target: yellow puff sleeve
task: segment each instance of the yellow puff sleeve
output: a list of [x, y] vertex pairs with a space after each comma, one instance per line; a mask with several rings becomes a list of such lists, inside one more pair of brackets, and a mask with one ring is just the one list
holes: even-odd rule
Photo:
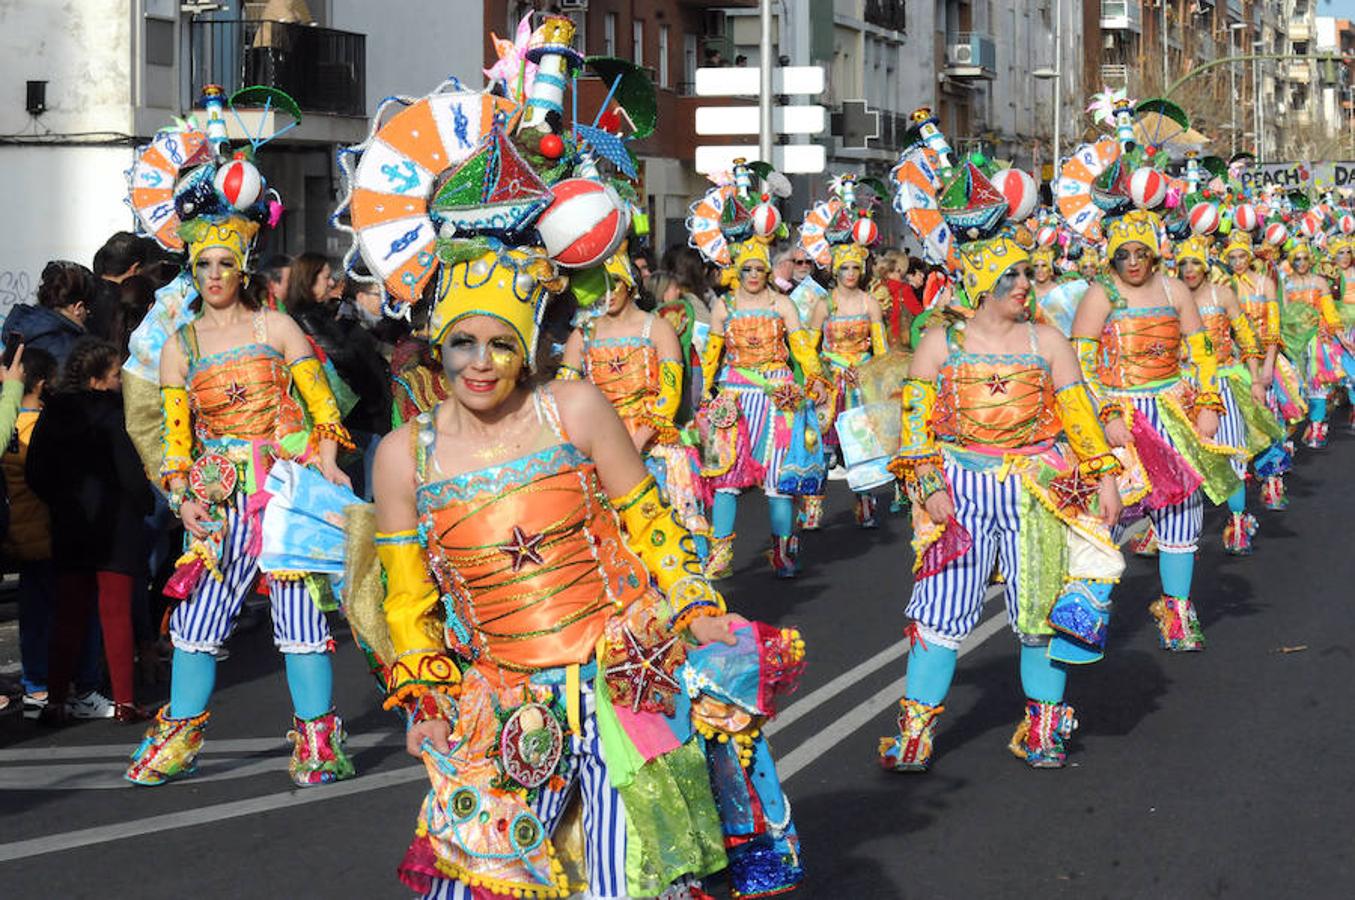
[[192, 457], [193, 436], [191, 422], [191, 410], [185, 386], [164, 386], [160, 388], [163, 414], [162, 438], [163, 458], [159, 474], [162, 487], [168, 490], [173, 479], [187, 476], [193, 462]]
[[420, 698], [432, 690], [453, 691], [461, 680], [460, 671], [446, 651], [438, 615], [439, 593], [431, 577], [416, 530], [377, 534], [375, 538], [377, 553], [386, 575], [386, 593], [384, 607], [387, 625], [396, 654], [387, 677], [388, 696], [384, 708], [405, 705], [413, 710], [421, 709]]
[[672, 509], [663, 499], [654, 478], [650, 474], [622, 497], [611, 501], [625, 530], [627, 546], [642, 560], [659, 588], [664, 592], [673, 611], [670, 627], [675, 632], [683, 630], [697, 617], [722, 615], [727, 611], [723, 598], [709, 583], [703, 574], [690, 532], [681, 524]]
[[885, 354], [888, 348], [883, 322], [873, 322], [870, 328], [870, 332], [872, 352], [872, 356], [879, 356]]
[[659, 377], [656, 391], [652, 394], [646, 409], [648, 423], [654, 428], [662, 440], [677, 439], [674, 423], [680, 402], [683, 377], [683, 366], [677, 359], [664, 359], [659, 362]]
[[1264, 355], [1256, 334], [1248, 317], [1241, 313], [1229, 320], [1236, 341], [1244, 361], [1250, 359], [1261, 359]]
[[1330, 293], [1324, 293], [1319, 300], [1319, 307], [1323, 324], [1331, 331], [1335, 332], [1340, 330], [1341, 324], [1340, 318], [1333, 299]]
[[561, 364], [555, 375], [555, 380], [566, 381], [577, 381], [583, 379], [583, 375], [580, 370], [566, 364]]
[[709, 395], [714, 391], [716, 375], [717, 375], [722, 357], [725, 343], [724, 334], [711, 333], [708, 337], [706, 345], [702, 354], [701, 363], [705, 393]]
[[1273, 299], [1268, 299], [1265, 306], [1264, 321], [1264, 328], [1261, 338], [1263, 344], [1266, 348], [1278, 346], [1281, 341], [1280, 316], [1280, 307], [1278, 301]]
[[1195, 406], [1222, 411], [1223, 405], [1218, 386], [1217, 371], [1217, 362], [1211, 342], [1206, 331], [1200, 330], [1186, 336], [1186, 343], [1191, 361], [1195, 368], [1199, 393], [1196, 399]]
[[789, 339], [789, 346], [791, 354], [799, 364], [807, 379], [812, 378], [822, 379], [822, 364], [817, 352], [818, 333], [802, 328], [790, 334]]
[[916, 468], [923, 465], [941, 466], [942, 461], [933, 428], [933, 420], [937, 398], [936, 386], [932, 381], [910, 378], [904, 382], [901, 392], [902, 417], [901, 422], [900, 449], [888, 465], [889, 471], [911, 488], [916, 480]]
[[1082, 382], [1074, 382], [1059, 389], [1055, 397], [1059, 418], [1070, 447], [1080, 460], [1079, 471], [1084, 478], [1092, 478], [1107, 474], [1118, 474], [1123, 467], [1112, 453], [1100, 421], [1096, 403], [1086, 384]]
[[314, 356], [304, 356], [289, 365], [294, 381], [313, 423], [312, 434], [314, 440], [329, 438], [333, 440], [342, 447], [352, 450], [355, 446], [348, 431], [342, 424], [339, 408], [320, 362]]

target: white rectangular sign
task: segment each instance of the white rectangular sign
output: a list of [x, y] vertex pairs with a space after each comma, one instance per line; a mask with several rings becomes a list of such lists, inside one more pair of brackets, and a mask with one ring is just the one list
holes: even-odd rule
[[[696, 69], [695, 91], [698, 96], [760, 96], [760, 70], [756, 67], [712, 67]], [[773, 68], [773, 94], [821, 94], [825, 88], [824, 68], [815, 66]]]
[[[823, 172], [826, 166], [825, 146], [818, 144], [774, 146], [772, 164], [779, 171], [787, 174]], [[697, 146], [695, 156], [695, 167], [698, 172], [705, 173], [723, 171], [731, 168], [734, 159], [742, 157], [747, 160], [759, 159], [759, 147], [754, 145]]]
[[[754, 106], [730, 106], [726, 107], [700, 107], [696, 109], [695, 127], [697, 135], [749, 135], [759, 133], [759, 109]], [[826, 129], [827, 119], [824, 107], [816, 105], [773, 107], [773, 129], [775, 133], [812, 135], [821, 133]]]

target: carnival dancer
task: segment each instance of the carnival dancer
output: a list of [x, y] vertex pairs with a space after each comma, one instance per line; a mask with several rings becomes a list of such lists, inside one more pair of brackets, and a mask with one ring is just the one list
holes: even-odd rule
[[1072, 324], [1078, 304], [1089, 283], [1076, 273], [1060, 277], [1056, 268], [1057, 250], [1055, 246], [1036, 247], [1031, 253], [1031, 263], [1034, 274], [1032, 294], [1034, 305], [1034, 321], [1056, 327], [1066, 338], [1070, 336]]
[[[729, 865], [733, 890], [752, 896], [790, 891], [802, 876], [790, 808], [759, 730], [804, 664], [797, 636], [733, 617], [702, 573], [689, 530], [665, 500], [616, 410], [592, 383], [542, 380], [551, 349], [543, 336], [550, 298], [564, 289], [566, 273], [582, 287], [618, 277], [617, 259], [595, 272], [619, 247], [629, 220], [615, 179], [587, 162], [586, 140], [617, 150], [584, 126], [559, 120], [570, 69], [581, 64], [569, 18], [548, 15], [533, 35], [523, 57], [540, 67], [524, 104], [449, 82], [427, 98], [478, 130], [470, 148], [419, 129], [437, 148], [442, 187], [430, 204], [446, 227], [426, 261], [426, 292], [392, 273], [367, 231], [384, 225], [366, 218], [356, 189], [349, 208], [357, 251], [380, 278], [394, 312], [429, 298], [427, 334], [447, 377], [447, 398], [388, 436], [378, 448], [374, 546], [385, 573], [368, 578], [360, 566], [344, 581], [376, 588], [349, 595], [350, 620], [377, 662], [389, 706], [408, 714], [407, 748], [428, 769], [429, 785], [414, 839], [398, 871], [404, 884], [429, 898], [702, 897], [692, 880]], [[349, 185], [360, 184], [369, 161], [388, 159], [385, 141], [403, 125], [377, 112], [371, 140], [356, 149]], [[552, 191], [611, 205], [613, 216], [599, 235], [551, 200]], [[624, 152], [607, 157], [619, 173], [630, 159]], [[713, 691], [729, 719], [715, 721]], [[509, 75], [522, 69], [506, 56]]]
[[1314, 270], [1314, 251], [1308, 241], [1296, 240], [1287, 252], [1291, 272], [1281, 280], [1281, 336], [1286, 354], [1298, 369], [1309, 405], [1309, 422], [1302, 439], [1306, 446], [1316, 449], [1325, 447], [1328, 440], [1327, 404], [1332, 387], [1340, 383], [1343, 373], [1341, 362], [1342, 348], [1340, 341], [1341, 320], [1334, 304], [1329, 281]]
[[685, 527], [697, 538], [698, 555], [705, 559], [709, 525], [704, 512], [710, 500], [695, 452], [684, 444], [675, 423], [684, 381], [680, 342], [671, 325], [657, 314], [644, 312], [635, 305], [636, 279], [623, 245], [601, 266], [589, 271], [587, 278], [575, 277], [571, 286], [580, 303], [598, 309], [585, 309], [582, 322], [566, 342], [562, 364], [556, 377], [562, 380], [584, 379], [596, 384], [617, 411], [668, 501], [677, 509]]
[[[1234, 470], [1242, 482], [1227, 499], [1230, 515], [1223, 534], [1224, 550], [1233, 555], [1250, 555], [1258, 521], [1246, 511], [1245, 475], [1249, 460], [1258, 453], [1275, 448], [1283, 440], [1284, 430], [1268, 409], [1265, 388], [1260, 379], [1261, 348], [1249, 321], [1232, 289], [1213, 276], [1210, 255], [1212, 240], [1200, 234], [1179, 243], [1176, 255], [1180, 278], [1191, 292], [1211, 341], [1217, 365], [1219, 389], [1224, 409], [1217, 437], [1219, 443], [1239, 451], [1231, 460]], [[1257, 472], [1270, 473], [1277, 463], [1258, 459]]]
[[[191, 772], [202, 742], [217, 665], [216, 655], [259, 576], [258, 559], [264, 503], [263, 482], [272, 461], [293, 459], [312, 464], [334, 484], [348, 483], [335, 461], [339, 446], [353, 448], [323, 372], [298, 326], [283, 314], [262, 309], [249, 283], [249, 263], [259, 223], [235, 212], [223, 215], [201, 214], [182, 225], [198, 318], [181, 327], [160, 353], [160, 379], [163, 408], [163, 461], [159, 472], [172, 509], [189, 532], [190, 550], [177, 577], [187, 596], [174, 609], [168, 622], [174, 651], [170, 699], [135, 753], [126, 778], [150, 786]], [[331, 637], [325, 619], [298, 572], [293, 576], [267, 575], [275, 643], [283, 654], [294, 708], [290, 773], [297, 785], [321, 784], [354, 776], [353, 765], [343, 749], [344, 730], [332, 704]]]
[[1258, 339], [1263, 355], [1258, 372], [1258, 380], [1266, 389], [1267, 408], [1286, 431], [1276, 445], [1256, 460], [1266, 463], [1266, 471], [1257, 473], [1260, 483], [1260, 498], [1263, 508], [1282, 511], [1288, 504], [1284, 476], [1293, 465], [1287, 433], [1307, 416], [1307, 408], [1297, 370], [1280, 351], [1280, 316], [1277, 284], [1266, 263], [1255, 259], [1250, 233], [1235, 224], [1222, 251], [1232, 276], [1232, 287]]
[[[1026, 699], [1024, 718], [1012, 740], [1010, 749], [1032, 767], [1061, 767], [1066, 759], [1066, 741], [1077, 723], [1065, 698], [1066, 662], [1088, 662], [1100, 656], [1109, 614], [1109, 594], [1124, 565], [1108, 531], [1122, 511], [1116, 476], [1122, 467], [1107, 443], [1072, 347], [1054, 328], [1028, 322], [1033, 276], [1026, 251], [1008, 235], [995, 235], [991, 216], [982, 237], [960, 246], [961, 284], [945, 324], [928, 330], [914, 356], [903, 392], [901, 451], [889, 467], [904, 482], [914, 503], [915, 587], [907, 609], [911, 642], [898, 735], [880, 740], [881, 765], [893, 771], [921, 771], [929, 765], [935, 728], [954, 673], [960, 644], [977, 623], [994, 562], [1003, 575], [1007, 617], [1020, 643], [1020, 672]], [[1051, 648], [1051, 616], [1059, 606], [1077, 610], [1085, 627], [1077, 630], [1077, 653], [1061, 653]], [[971, 162], [959, 174], [971, 183], [970, 196], [987, 200], [986, 179]], [[978, 203], [958, 204], [972, 213]]]
[[[1079, 307], [1072, 331], [1084, 372], [1101, 399], [1107, 438], [1118, 448], [1133, 442], [1147, 469], [1153, 493], [1143, 502], [1157, 537], [1162, 594], [1149, 608], [1158, 624], [1163, 647], [1173, 651], [1202, 650], [1205, 642], [1191, 594], [1191, 581], [1203, 516], [1203, 489], [1214, 502], [1223, 502], [1240, 484], [1230, 462], [1236, 452], [1214, 442], [1224, 404], [1218, 389], [1217, 366], [1193, 295], [1181, 282], [1154, 272], [1159, 252], [1159, 218], [1149, 210], [1133, 210], [1107, 223], [1107, 252], [1113, 269], [1090, 286]], [[1182, 343], [1195, 373], [1193, 386], [1182, 377]]]
[[[863, 288], [872, 243], [879, 231], [869, 217], [869, 205], [859, 202], [855, 175], [835, 176], [831, 186], [832, 198], [809, 209], [801, 227], [800, 246], [819, 267], [830, 268], [835, 284], [829, 295], [815, 304], [810, 314], [809, 329], [818, 341], [825, 374], [834, 387], [835, 402], [833, 417], [862, 404], [858, 367], [888, 350], [884, 328], [884, 314], [878, 300]], [[875, 498], [868, 490], [856, 493], [855, 516], [858, 527], [869, 529], [877, 527]], [[802, 496], [801, 525], [806, 530], [819, 529], [823, 512], [824, 494]], [[835, 428], [824, 428], [824, 441], [829, 447], [838, 447], [840, 443]]]
[[[378, 452], [377, 541], [387, 578], [385, 612], [395, 655], [388, 677], [391, 703], [404, 704], [411, 717], [406, 747], [436, 774], [416, 838], [400, 868], [404, 883], [432, 898], [468, 898], [482, 890], [517, 896], [565, 897], [581, 876], [592, 897], [655, 896], [685, 876], [700, 877], [724, 866], [721, 827], [699, 742], [684, 722], [679, 669], [688, 653], [686, 640], [733, 643], [732, 628], [746, 627], [702, 577], [689, 534], [665, 502], [613, 407], [589, 384], [533, 385], [527, 360], [537, 340], [535, 311], [545, 299], [550, 265], [538, 250], [505, 248], [446, 269], [430, 325], [451, 385], [449, 399], [385, 439]], [[720, 769], [717, 789], [748, 800], [748, 776], [765, 811], [748, 830], [746, 849], [730, 848], [736, 867], [773, 866], [759, 875], [784, 891], [799, 879], [794, 831], [764, 743], [746, 743], [749, 768]], [[554, 850], [581, 826], [587, 874], [571, 877]], [[563, 821], [575, 789], [580, 793], [581, 820]], [[467, 282], [472, 267], [509, 276]], [[506, 822], [507, 832], [476, 823]]]
[[[1355, 235], [1339, 230], [1329, 237], [1327, 247], [1331, 262], [1335, 306], [1342, 324], [1341, 333], [1342, 343], [1348, 348], [1355, 345]], [[1342, 378], [1350, 408], [1348, 429], [1355, 432], [1355, 384], [1348, 373]], [[1341, 216], [1342, 225], [1350, 225], [1345, 220], [1355, 221], [1348, 213]]]
[[[821, 453], [815, 407], [828, 405], [832, 388], [824, 378], [813, 333], [804, 327], [792, 300], [769, 287], [770, 261], [767, 237], [751, 232], [747, 212], [739, 243], [719, 243], [725, 254], [712, 253], [702, 239], [700, 230], [702, 201], [698, 201], [689, 222], [695, 244], [713, 261], [724, 260], [723, 281], [731, 290], [713, 303], [709, 337], [701, 360], [708, 397], [700, 417], [708, 423], [708, 459], [703, 471], [715, 493], [712, 509], [712, 540], [706, 571], [711, 579], [731, 575], [738, 494], [760, 484], [768, 500], [772, 537], [768, 559], [776, 577], [789, 578], [799, 574], [798, 539], [793, 534], [794, 496], [820, 493], [824, 473], [803, 471], [786, 463], [791, 452]], [[735, 165], [734, 179], [747, 183], [752, 175], [741, 161]], [[796, 380], [792, 359], [805, 376], [803, 388]]]

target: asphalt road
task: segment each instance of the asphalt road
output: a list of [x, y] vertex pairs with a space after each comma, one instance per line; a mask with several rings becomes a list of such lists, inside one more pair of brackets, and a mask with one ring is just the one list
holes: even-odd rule
[[[1068, 693], [1080, 721], [1066, 770], [1032, 772], [1004, 748], [1021, 711], [1016, 646], [993, 601], [964, 653], [938, 737], [933, 770], [925, 775], [884, 774], [875, 763], [876, 739], [890, 731], [904, 667], [900, 643], [910, 570], [906, 522], [889, 516], [877, 532], [856, 530], [843, 484], [834, 484], [825, 531], [804, 537], [805, 575], [793, 583], [774, 581], [757, 555], [767, 530], [762, 501], [749, 496], [741, 509], [738, 573], [725, 589], [733, 607], [751, 616], [800, 627], [809, 646], [810, 669], [771, 738], [785, 776], [810, 876], [800, 896], [819, 898], [1215, 898], [1350, 898], [1355, 837], [1355, 657], [1355, 621], [1349, 606], [1355, 563], [1350, 513], [1355, 507], [1355, 439], [1336, 433], [1330, 450], [1301, 455], [1286, 513], [1261, 513], [1256, 555], [1242, 560], [1222, 554], [1220, 511], [1208, 513], [1195, 594], [1210, 646], [1205, 654], [1171, 655], [1159, 650], [1147, 606], [1157, 588], [1154, 562], [1134, 558], [1117, 593], [1110, 654], [1102, 664], [1073, 672]], [[141, 729], [98, 721], [50, 733], [14, 716], [0, 717], [0, 897], [13, 898], [406, 897], [393, 869], [409, 839], [425, 783], [420, 767], [403, 753], [399, 723], [385, 712], [352, 642], [342, 633], [335, 691], [353, 739], [360, 778], [342, 785], [293, 791], [285, 773], [290, 704], [267, 628], [232, 638], [230, 659], [221, 665], [208, 740], [197, 778], [156, 789], [133, 789], [118, 778]]]

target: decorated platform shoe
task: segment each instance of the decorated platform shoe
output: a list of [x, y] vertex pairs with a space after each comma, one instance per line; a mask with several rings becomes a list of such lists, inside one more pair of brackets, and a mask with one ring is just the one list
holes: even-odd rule
[[293, 728], [286, 736], [294, 745], [289, 767], [289, 773], [294, 783], [302, 787], [331, 783], [351, 778], [356, 775], [354, 764], [343, 747], [346, 736], [341, 720], [333, 710], [326, 714], [305, 720], [293, 715]]
[[799, 548], [797, 536], [779, 536], [773, 535], [771, 548], [766, 555], [776, 577], [786, 579], [797, 577], [800, 571], [797, 560]]
[[1303, 441], [1304, 445], [1312, 449], [1322, 449], [1327, 446], [1329, 435], [1328, 422], [1310, 422], [1304, 432]]
[[140, 785], [157, 786], [173, 779], [192, 775], [196, 770], [195, 760], [203, 745], [205, 726], [210, 714], [205, 711], [196, 716], [178, 719], [168, 717], [169, 705], [159, 710], [136, 751], [132, 755], [132, 762], [125, 774], [126, 780]]
[[1240, 556], [1251, 555], [1253, 548], [1252, 539], [1258, 527], [1257, 519], [1246, 512], [1231, 513], [1229, 522], [1225, 525], [1223, 536], [1224, 547], [1227, 554]]
[[1205, 650], [1205, 641], [1194, 605], [1188, 598], [1178, 598], [1165, 594], [1149, 606], [1149, 611], [1157, 621], [1162, 647], [1173, 652], [1191, 652]]
[[876, 515], [876, 501], [873, 495], [867, 494], [858, 494], [856, 498], [855, 509], [856, 522], [859, 527], [865, 529], [873, 529], [878, 527]]
[[733, 573], [733, 544], [736, 536], [732, 533], [725, 537], [711, 537], [709, 543], [709, 550], [704, 569], [705, 576], [709, 580], [715, 580], [729, 578]]
[[1283, 510], [1288, 507], [1288, 499], [1285, 485], [1282, 476], [1276, 475], [1262, 478], [1260, 492], [1260, 502], [1265, 509], [1274, 511]]
[[1062, 768], [1066, 762], [1066, 742], [1077, 725], [1073, 709], [1065, 703], [1049, 703], [1027, 699], [1024, 718], [1018, 726], [1009, 743], [1009, 751], [1033, 768]]
[[799, 509], [797, 517], [799, 526], [803, 531], [816, 531], [821, 529], [825, 496], [821, 495], [804, 495], [799, 498]]
[[900, 713], [897, 720], [900, 732], [898, 736], [881, 738], [879, 744], [880, 765], [886, 770], [900, 772], [918, 772], [927, 771], [933, 750], [933, 739], [938, 717], [945, 710], [942, 705], [931, 706], [906, 698], [900, 701]]

